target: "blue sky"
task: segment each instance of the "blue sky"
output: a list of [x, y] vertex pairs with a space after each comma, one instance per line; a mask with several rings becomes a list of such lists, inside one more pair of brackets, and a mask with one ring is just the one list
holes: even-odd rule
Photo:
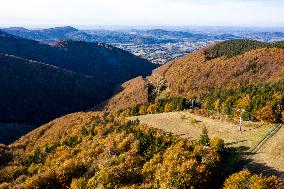
[[80, 26], [113, 25], [127, 25], [132, 26], [145, 25], [188, 26], [244, 26], [284, 26], [284, 0], [8, 0], [2, 1], [0, 8], [0, 26], [27, 26], [32, 25], [45, 27], [46, 26], [56, 26], [67, 25]]

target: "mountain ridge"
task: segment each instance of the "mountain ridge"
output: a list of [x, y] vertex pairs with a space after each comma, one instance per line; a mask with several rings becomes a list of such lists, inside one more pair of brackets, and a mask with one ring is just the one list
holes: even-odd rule
[[28, 39], [33, 40], [41, 41], [47, 43], [58, 40], [72, 40], [87, 41], [92, 42], [90, 41], [95, 41], [95, 36], [92, 36], [73, 27], [69, 26], [65, 26], [63, 27], [59, 27], [44, 29], [34, 29], [30, 30], [23, 27], [13, 27], [1, 29], [4, 31], [10, 34], [24, 38]]
[[[272, 84], [282, 80], [284, 77], [284, 50], [282, 46], [278, 47], [265, 47], [253, 48], [248, 50], [242, 54], [237, 54], [231, 57], [219, 56], [221, 57], [208, 58], [208, 52], [215, 48], [219, 48], [220, 44], [229, 42], [222, 42], [193, 52], [179, 59], [170, 62], [154, 70], [151, 76], [149, 76], [145, 86], [148, 86], [149, 90], [148, 97], [152, 95], [149, 87], [154, 88], [156, 94], [154, 94], [155, 98], [164, 98], [170, 96], [179, 96], [185, 98], [199, 97], [202, 94], [213, 90], [234, 88], [242, 86], [247, 86], [262, 83], [268, 83]], [[112, 104], [120, 104], [119, 101], [115, 101], [114, 99], [124, 99], [123, 93], [124, 93], [135, 86], [130, 85], [124, 90], [119, 93], [113, 98], [109, 100]], [[141, 102], [146, 102], [150, 103], [148, 98], [138, 100]], [[244, 40], [244, 44], [249, 44], [251, 41]], [[115, 107], [116, 112], [121, 107]], [[135, 97], [130, 96], [129, 99], [135, 99]], [[163, 90], [159, 92], [159, 88], [163, 88]], [[126, 106], [121, 106], [122, 110]]]
[[61, 40], [48, 45], [40, 42], [14, 36], [0, 31], [0, 57], [1, 75], [0, 86], [1, 90], [0, 99], [1, 103], [0, 108], [1, 116], [0, 121], [7, 123], [17, 123], [33, 125], [40, 125], [66, 113], [88, 110], [109, 98], [115, 91], [116, 87], [127, 80], [140, 75], [145, 76], [151, 73], [152, 69], [157, 66], [144, 59], [140, 58], [120, 49], [101, 43], [91, 43], [76, 41], [67, 41]]

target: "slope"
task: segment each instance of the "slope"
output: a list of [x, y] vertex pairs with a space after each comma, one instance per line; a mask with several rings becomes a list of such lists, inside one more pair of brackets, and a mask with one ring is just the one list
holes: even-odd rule
[[[36, 129], [9, 146], [0, 145], [0, 188], [7, 188], [130, 188], [178, 188], [221, 188], [224, 181], [234, 170], [229, 162], [231, 150], [225, 148], [224, 141], [218, 138], [212, 138], [210, 144], [205, 145], [192, 140], [178, 137], [141, 124], [137, 121], [125, 121], [111, 114], [91, 112], [84, 113], [74, 113], [57, 119]], [[263, 182], [269, 184], [271, 189], [279, 189], [278, 178], [257, 177], [260, 187]]]
[[98, 81], [106, 81], [115, 84], [128, 80], [136, 76], [142, 75], [143, 76], [150, 74], [152, 69], [158, 67], [145, 60], [120, 49], [101, 43], [91, 43], [76, 41], [60, 41], [56, 42], [52, 45], [41, 44], [40, 42], [19, 38], [13, 36], [7, 37], [0, 36], [0, 53], [13, 55], [27, 59], [42, 62], [82, 74], [91, 75], [98, 79]]
[[[164, 98], [170, 96], [178, 96], [186, 98], [199, 97], [203, 94], [213, 90], [220, 90], [236, 88], [243, 86], [250, 86], [260, 84], [265, 84], [270, 85], [282, 81], [284, 77], [284, 54], [283, 43], [279, 42], [274, 44], [270, 43], [266, 43], [244, 40], [238, 40], [219, 43], [214, 45], [194, 52], [174, 61], [168, 63], [154, 70], [152, 75], [148, 79], [146, 86], [148, 86], [148, 95], [149, 99], [140, 99], [140, 101], [145, 101], [152, 102], [158, 98]], [[129, 86], [129, 88], [133, 88], [133, 86]]]
[[[85, 85], [83, 81], [72, 85], [83, 85], [78, 90], [80, 94], [86, 93], [86, 96], [90, 95], [89, 92], [93, 95], [92, 100], [88, 99], [84, 99], [84, 103], [74, 102], [72, 107], [68, 108], [63, 106], [54, 112], [61, 113], [57, 115], [74, 111], [83, 110], [84, 108], [93, 106], [109, 98], [113, 93], [116, 86], [121, 83], [137, 76], [145, 76], [151, 73], [151, 71], [156, 65], [122, 50], [105, 44], [97, 43], [91, 43], [75, 41], [59, 41], [49, 45], [38, 42], [17, 37], [1, 32], [0, 39], [0, 53], [7, 55], [13, 55], [22, 59], [35, 61], [50, 65], [50, 72], [57, 70], [52, 68], [52, 65], [65, 70], [69, 70], [68, 73], [83, 75], [79, 77], [85, 80], [91, 79], [91, 84], [87, 81]], [[4, 79], [0, 81], [2, 87], [6, 86], [7, 89], [13, 89], [13, 94], [17, 94], [18, 102], [25, 102], [24, 98], [20, 101], [21, 95], [25, 90], [26, 95], [34, 96], [41, 93], [45, 94], [40, 97], [43, 102], [53, 103], [52, 98], [55, 98], [52, 93], [45, 95], [46, 88], [37, 83], [32, 83], [25, 85], [19, 79], [17, 84]], [[46, 113], [50, 112], [52, 115], [45, 115], [45, 118], [39, 116], [38, 118], [27, 118], [28, 112], [23, 115], [19, 115], [29, 106], [20, 103], [10, 107], [8, 111], [0, 108], [0, 112], [9, 112], [6, 114], [18, 114], [17, 118], [12, 119], [13, 115], [0, 118], [8, 122], [20, 121], [21, 123], [36, 124], [47, 121], [46, 117], [53, 118], [56, 114], [51, 112], [57, 108], [41, 106], [41, 110]], [[52, 79], [44, 80], [43, 84], [48, 85], [53, 85], [57, 83], [62, 83], [61, 89], [53, 94], [69, 94], [70, 98], [78, 98], [74, 96], [74, 90], [70, 86], [74, 80], [70, 81], [63, 73], [64, 78], [56, 77]], [[15, 61], [14, 59], [7, 57], [1, 61], [2, 67]], [[12, 104], [12, 97], [7, 95], [2, 97], [1, 101]], [[15, 79], [21, 77], [16, 74], [23, 74], [18, 67], [18, 71], [14, 73]], [[28, 94], [31, 87], [37, 91], [33, 94]], [[15, 106], [21, 106], [23, 109], [14, 109]], [[34, 84], [38, 84], [39, 87], [31, 86]], [[27, 70], [27, 76], [32, 74]], [[37, 107], [41, 105], [37, 104], [33, 105]], [[51, 91], [56, 89], [53, 86]], [[40, 112], [38, 108], [35, 110]], [[29, 120], [31, 119], [38, 119], [36, 120]], [[68, 104], [71, 102], [65, 102]], [[21, 116], [20, 120], [18, 116]], [[31, 76], [36, 77], [36, 75]], [[67, 79], [66, 81], [62, 80]]]
[[72, 112], [84, 110], [95, 105], [103, 99], [106, 98], [107, 93], [103, 91], [97, 91], [100, 85], [93, 77], [89, 76], [80, 75], [73, 72], [61, 69], [57, 67], [33, 61], [26, 60], [14, 56], [0, 55], [0, 108], [0, 121], [9, 123], [41, 124], [64, 114]]
[[276, 82], [284, 78], [283, 68], [284, 50], [277, 48], [266, 48], [249, 51], [243, 54], [228, 58], [222, 57], [213, 59], [208, 61], [206, 58], [204, 50], [197, 51], [172, 63], [171, 65], [164, 75], [169, 84], [169, 87], [173, 95], [181, 95], [185, 96], [196, 95], [206, 92], [212, 89], [237, 87], [242, 85], [245, 86], [260, 83], [271, 83]]
[[137, 104], [142, 104], [147, 102], [148, 98], [148, 85], [146, 80], [141, 77], [137, 77], [122, 84], [121, 87], [117, 93], [109, 99], [95, 107], [94, 106], [94, 110], [98, 111], [99, 110], [104, 110], [117, 111], [133, 106]]

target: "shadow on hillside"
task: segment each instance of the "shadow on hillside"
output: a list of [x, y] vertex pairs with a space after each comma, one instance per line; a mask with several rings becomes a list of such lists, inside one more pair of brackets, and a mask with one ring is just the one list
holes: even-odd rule
[[284, 172], [278, 170], [263, 163], [260, 163], [254, 162], [252, 158], [255, 153], [253, 153], [249, 152], [249, 148], [246, 146], [241, 146], [239, 147], [231, 147], [227, 149], [235, 155], [231, 156], [233, 157], [235, 162], [234, 161], [235, 167], [235, 171], [239, 171], [246, 168], [250, 170], [251, 172], [264, 175], [265, 176], [277, 176], [281, 178], [283, 182], [284, 176]]
[[[242, 140], [238, 141], [226, 143], [227, 146], [238, 144], [244, 142], [248, 141], [246, 140]], [[243, 147], [244, 147], [244, 146], [243, 145]]]
[[117, 85], [119, 86], [116, 86], [111, 96], [104, 101], [93, 107], [87, 110], [86, 111], [86, 112], [93, 111], [104, 111], [107, 105], [112, 98], [117, 94], [123, 91], [123, 87], [121, 85]]
[[277, 170], [272, 167], [268, 166], [263, 163], [257, 163], [250, 160], [250, 161], [245, 167], [249, 169], [251, 171], [255, 173], [261, 174], [267, 176], [274, 176], [272, 175], [280, 177], [283, 179], [284, 175], [284, 172], [280, 171]]
[[7, 145], [12, 143], [19, 139], [20, 137], [25, 135], [34, 129], [38, 127], [39, 126], [31, 125], [22, 124], [12, 123], [0, 123], [0, 143]]

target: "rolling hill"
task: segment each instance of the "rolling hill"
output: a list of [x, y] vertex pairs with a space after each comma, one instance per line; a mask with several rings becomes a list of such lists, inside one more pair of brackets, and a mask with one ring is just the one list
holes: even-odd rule
[[[93, 77], [82, 75], [50, 65], [38, 62], [25, 60], [24, 59], [9, 55], [0, 55], [0, 111], [0, 121], [3, 123], [16, 123], [32, 125], [39, 125], [70, 112], [82, 111], [92, 107], [106, 98], [108, 94], [104, 91], [98, 91], [100, 84]], [[16, 130], [25, 130], [23, 125], [19, 127], [14, 126], [13, 128], [9, 127], [9, 124], [2, 124], [0, 127], [1, 134], [0, 135], [0, 143], [9, 143], [21, 136], [22, 133]], [[9, 128], [10, 132], [8, 136], [5, 131], [5, 130]], [[35, 127], [27, 126], [30, 130]]]
[[111, 98], [107, 100], [95, 107], [94, 106], [94, 110], [100, 111], [104, 110], [115, 111], [119, 111], [119, 110], [134, 106], [134, 105], [139, 104], [147, 103], [148, 99], [148, 86], [147, 81], [140, 76], [140, 77], [135, 78], [126, 82], [122, 84], [118, 92]]
[[101, 43], [92, 43], [76, 41], [57, 41], [50, 45], [40, 43], [40, 42], [29, 40], [12, 36], [10, 37], [0, 36], [0, 53], [13, 55], [27, 59], [41, 62], [52, 65], [78, 73], [93, 76], [101, 82], [108, 82], [112, 84], [116, 84], [123, 82], [140, 75], [145, 76], [151, 73], [151, 70], [157, 66], [145, 60], [120, 49]]
[[102, 102], [110, 97], [115, 91], [116, 86], [136, 76], [145, 76], [150, 74], [155, 65], [145, 60], [135, 56], [127, 52], [105, 44], [99, 43], [91, 43], [76, 41], [58, 41], [50, 45], [14, 36], [0, 31], [0, 70], [1, 68], [0, 85], [1, 90], [0, 99], [0, 122], [9, 123], [16, 123], [32, 125], [39, 125], [49, 121], [57, 117], [68, 113], [86, 110]]
[[[226, 178], [239, 170], [231, 164], [237, 160], [233, 158], [233, 151], [225, 147], [224, 141], [218, 138], [212, 138], [206, 143], [176, 136], [157, 129], [151, 128], [136, 121], [125, 121], [111, 114], [91, 112], [74, 113], [57, 119], [36, 129], [9, 146], [0, 145], [0, 187], [5, 188], [127, 188], [174, 188], [221, 188]], [[272, 189], [280, 189], [280, 181], [275, 177], [253, 176], [258, 182], [256, 183], [240, 176], [237, 181], [225, 182], [227, 187], [231, 189], [234, 184], [247, 183], [256, 187], [267, 186]], [[200, 134], [200, 139], [205, 135]]]
[[24, 28], [20, 27], [16, 27], [4, 28], [3, 31], [13, 35], [28, 39], [40, 41], [47, 43], [54, 41], [61, 40], [69, 40], [86, 41], [90, 42], [95, 41], [96, 38], [95, 35], [90, 35], [75, 28], [68, 26], [64, 27], [58, 27], [46, 29], [37, 29], [31, 30]]
[[[166, 114], [148, 115], [140, 117], [142, 122], [136, 119], [126, 119], [124, 115], [117, 112], [113, 114], [109, 112], [78, 112], [58, 118], [34, 130], [8, 146], [0, 145], [0, 188], [144, 188], [198, 188], [202, 189], [211, 188], [222, 188], [227, 189], [244, 187], [251, 188], [260, 188], [281, 189], [280, 180], [276, 177], [266, 177], [262, 175], [256, 175], [246, 170], [239, 172], [245, 163], [242, 158], [243, 153], [247, 153], [247, 148], [256, 145], [263, 135], [271, 129], [260, 124], [246, 123], [244, 132], [238, 132], [236, 123], [212, 119], [183, 112], [173, 112]], [[197, 51], [161, 67], [155, 70], [151, 76], [146, 78], [138, 77], [124, 83], [117, 94], [101, 105], [107, 109], [115, 111], [122, 106], [126, 107], [138, 103], [154, 103], [157, 99], [172, 96], [190, 97], [194, 95], [202, 95], [215, 90], [232, 90], [231, 95], [241, 86], [241, 91], [246, 92], [246, 87], [262, 85], [268, 86], [273, 95], [283, 95], [282, 89], [283, 75], [283, 49], [275, 46], [250, 48], [246, 51], [236, 52], [224, 52], [234, 56], [225, 55], [208, 57], [208, 53], [214, 52], [221, 43], [214, 46]], [[46, 70], [42, 73], [34, 71], [36, 75], [52, 74], [60, 72], [60, 76], [76, 77], [71, 72], [57, 67], [8, 55], [2, 55], [4, 59], [13, 59], [17, 63], [20, 58], [20, 64], [27, 64], [19, 70], [45, 67], [58, 70], [50, 72]], [[267, 88], [253, 88], [249, 88], [254, 96], [258, 96], [260, 91], [267, 93]], [[223, 136], [227, 141], [222, 140], [217, 136]], [[211, 128], [204, 130], [204, 125]], [[277, 141], [282, 139], [277, 135]]]
[[99, 102], [106, 97], [107, 94], [103, 91], [98, 91], [97, 88], [100, 84], [91, 76], [80, 75], [76, 73], [53, 66], [37, 62], [25, 60], [17, 57], [0, 55], [0, 70], [1, 74], [0, 81], [0, 88], [1, 92], [0, 97], [1, 104], [0, 107], [1, 121], [4, 122], [20, 123], [35, 124], [41, 124], [64, 114], [80, 110], [84, 110]]
[[[154, 99], [163, 98], [170, 96], [174, 97], [178, 96], [186, 98], [199, 97], [210, 91], [217, 90], [222, 90], [254, 85], [261, 84], [271, 85], [283, 81], [284, 75], [284, 51], [282, 42], [274, 43], [268, 43], [245, 40], [234, 40], [232, 41], [225, 41], [191, 53], [181, 58], [170, 62], [154, 70], [152, 75], [145, 80], [145, 84], [148, 88], [148, 95], [144, 95], [144, 99], [140, 99], [141, 102], [153, 102], [153, 95]], [[123, 93], [134, 86], [129, 85], [128, 87], [109, 100], [112, 104], [121, 104], [113, 101], [121, 99]], [[143, 88], [137, 89], [141, 91], [146, 90]], [[127, 97], [130, 99], [135, 99], [135, 97]], [[115, 110], [120, 109], [117, 105]], [[124, 106], [120, 108], [126, 108]]]

